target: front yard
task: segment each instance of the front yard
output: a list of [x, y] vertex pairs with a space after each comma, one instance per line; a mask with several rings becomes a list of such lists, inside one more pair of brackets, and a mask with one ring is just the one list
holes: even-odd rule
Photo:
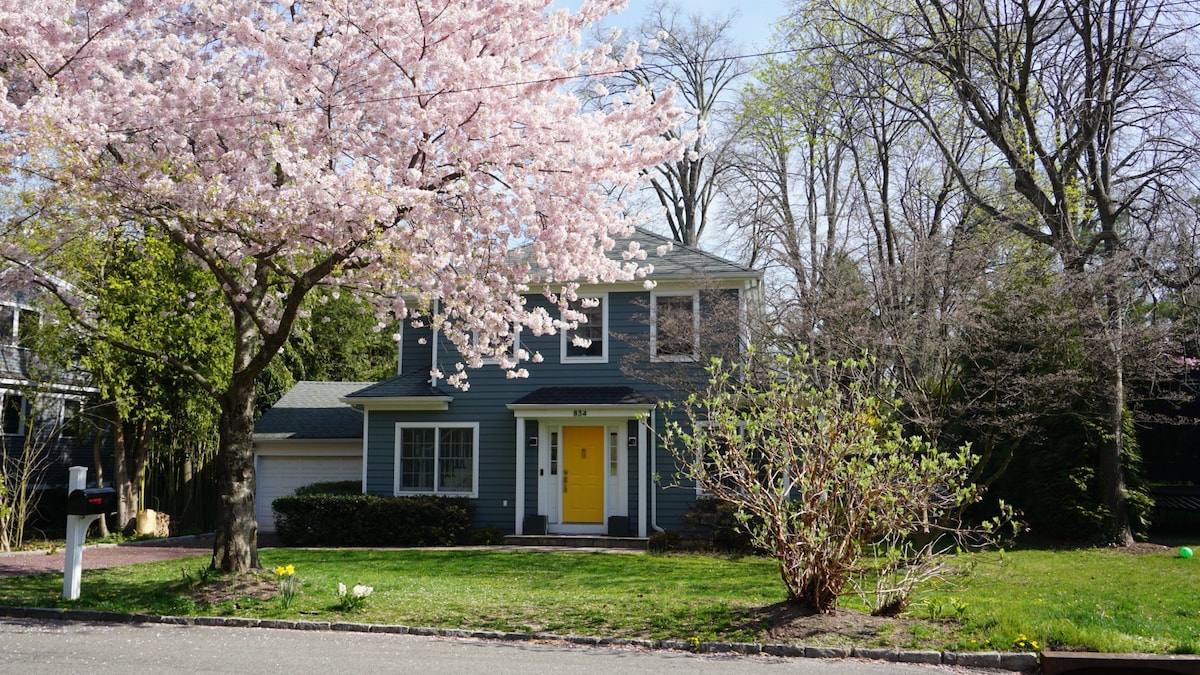
[[[843, 609], [833, 616], [809, 617], [789, 611], [773, 560], [695, 555], [638, 555], [460, 550], [264, 550], [261, 557], [265, 570], [252, 578], [224, 579], [204, 571], [209, 556], [84, 573], [80, 601], [61, 601], [61, 575], [6, 579], [0, 587], [0, 605], [84, 608], [136, 613], [280, 618], [614, 637], [667, 638], [918, 649], [1027, 651], [1030, 647], [1125, 652], [1198, 653], [1200, 645], [1200, 560], [1179, 558], [1174, 548], [1142, 546], [1136, 552], [1102, 549], [1056, 551], [1032, 550], [959, 556], [955, 564], [968, 572], [921, 591], [903, 617], [886, 620], [862, 615], [858, 598], [844, 598]], [[348, 612], [339, 607], [338, 583], [374, 587], [361, 610]], [[294, 565], [297, 591], [289, 607], [279, 595], [275, 567]]]

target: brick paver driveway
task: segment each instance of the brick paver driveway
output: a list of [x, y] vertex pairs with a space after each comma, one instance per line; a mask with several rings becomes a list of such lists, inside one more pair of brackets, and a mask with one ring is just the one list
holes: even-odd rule
[[[97, 569], [121, 566], [144, 562], [178, 559], [211, 553], [213, 544], [213, 535], [192, 536], [117, 545], [102, 545], [85, 548], [83, 555], [83, 569]], [[21, 552], [0, 554], [0, 578], [35, 575], [49, 573], [63, 574], [65, 551], [61, 549], [53, 553], [41, 552]]]

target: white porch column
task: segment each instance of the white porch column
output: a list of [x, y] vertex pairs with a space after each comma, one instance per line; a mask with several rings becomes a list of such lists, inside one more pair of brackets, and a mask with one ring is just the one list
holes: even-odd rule
[[523, 519], [525, 508], [525, 473], [526, 457], [525, 436], [526, 422], [524, 417], [518, 416], [516, 420], [516, 442], [515, 446], [516, 456], [515, 465], [516, 469], [515, 512], [515, 535], [523, 535]]
[[641, 538], [647, 537], [647, 506], [646, 502], [647, 496], [647, 431], [646, 420], [640, 420], [638, 425], [638, 523], [637, 536]]

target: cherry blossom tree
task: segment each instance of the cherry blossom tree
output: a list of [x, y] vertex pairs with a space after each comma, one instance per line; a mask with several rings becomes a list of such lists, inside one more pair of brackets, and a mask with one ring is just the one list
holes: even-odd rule
[[[212, 567], [231, 572], [258, 566], [251, 442], [255, 378], [281, 350], [301, 315], [304, 297], [320, 284], [371, 290], [381, 320], [419, 317], [445, 331], [467, 355], [449, 379], [465, 387], [465, 369], [494, 354], [514, 377], [529, 353], [506, 354], [515, 325], [537, 334], [556, 331], [580, 316], [567, 308], [577, 281], [602, 282], [644, 276], [646, 252], [634, 248], [613, 260], [603, 254], [628, 227], [611, 188], [634, 184], [646, 169], [681, 156], [680, 143], [663, 133], [681, 120], [670, 96], [635, 88], [611, 97], [604, 109], [584, 112], [570, 85], [576, 78], [615, 74], [638, 65], [636, 50], [580, 46], [581, 30], [624, 5], [622, 0], [590, 0], [576, 13], [551, 9], [549, 0], [374, 2], [367, 0], [131, 0], [52, 0], [41, 3], [6, 3], [0, 10], [0, 157], [10, 199], [0, 247], [6, 281], [37, 284], [60, 302], [59, 317], [118, 347], [160, 359], [195, 380], [220, 406], [220, 513]], [[169, 239], [206, 272], [208, 286], [191, 292], [218, 294], [227, 312], [233, 359], [219, 381], [168, 343], [148, 349], [101, 330], [86, 285], [59, 254], [77, 241]], [[541, 290], [564, 309], [561, 317], [521, 303], [528, 290]], [[184, 295], [175, 316], [190, 311]]]

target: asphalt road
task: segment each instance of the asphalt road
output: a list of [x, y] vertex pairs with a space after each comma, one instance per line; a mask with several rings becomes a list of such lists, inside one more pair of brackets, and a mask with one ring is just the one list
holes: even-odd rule
[[141, 624], [112, 624], [0, 619], [0, 674], [57, 675], [145, 672], [159, 674], [224, 674], [413, 673], [424, 675], [479, 673], [498, 675], [540, 673], [579, 675], [601, 673], [659, 674], [663, 673], [756, 675], [776, 673], [792, 675], [940, 675], [975, 672], [968, 669], [858, 661], [833, 661], [720, 655], [713, 656], [671, 652], [433, 638], [401, 635]]

